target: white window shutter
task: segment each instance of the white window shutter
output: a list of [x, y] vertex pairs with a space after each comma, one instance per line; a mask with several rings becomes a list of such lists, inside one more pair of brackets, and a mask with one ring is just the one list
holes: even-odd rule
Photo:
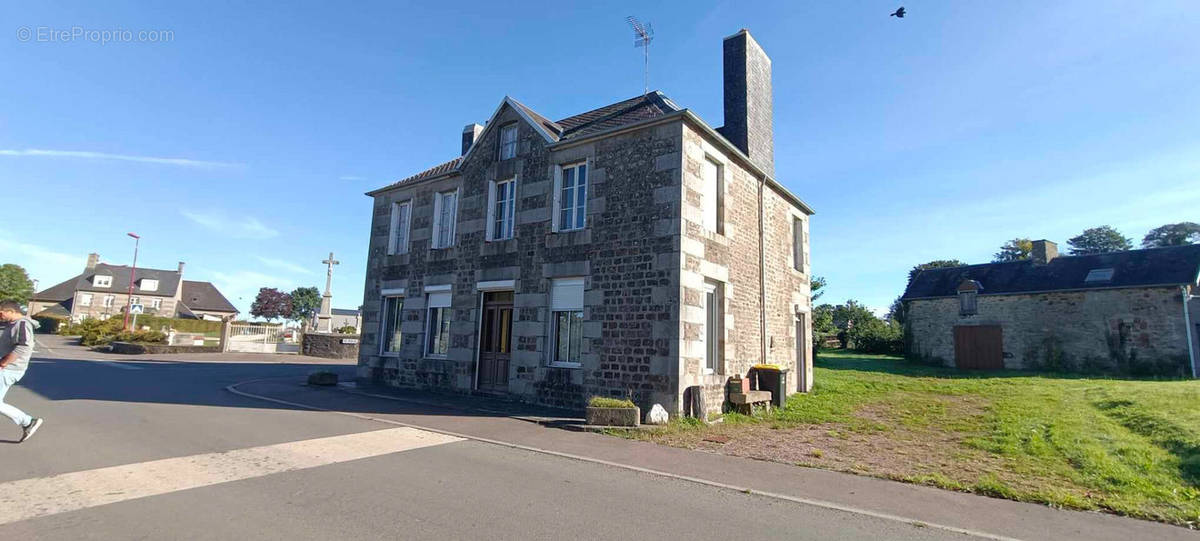
[[449, 239], [448, 245], [456, 245], [457, 210], [459, 205], [460, 188], [454, 191], [453, 202], [453, 207], [451, 213], [451, 219]]
[[496, 185], [496, 181], [488, 181], [488, 191], [486, 212], [485, 233], [485, 240], [489, 241], [494, 240], [494, 228], [496, 199], [497, 195]]
[[561, 202], [562, 176], [562, 167], [556, 164], [554, 167], [552, 194], [552, 231], [556, 232], [560, 230], [561, 226], [560, 222]]
[[392, 203], [391, 207], [390, 224], [388, 237], [387, 254], [392, 255], [396, 253], [397, 249], [396, 245], [399, 222], [399, 205], [396, 203]]
[[433, 197], [434, 201], [433, 208], [433, 216], [431, 232], [431, 248], [440, 248], [439, 241], [439, 234], [441, 223], [441, 211], [442, 199], [441, 194], [435, 193]]

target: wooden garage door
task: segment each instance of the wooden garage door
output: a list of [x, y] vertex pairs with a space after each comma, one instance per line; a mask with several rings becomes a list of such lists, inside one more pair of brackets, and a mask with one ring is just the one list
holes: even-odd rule
[[1003, 361], [1002, 331], [999, 325], [988, 325], [986, 326], [955, 326], [954, 331], [955, 359], [957, 367], [963, 369], [990, 370], [999, 370], [1004, 368]]

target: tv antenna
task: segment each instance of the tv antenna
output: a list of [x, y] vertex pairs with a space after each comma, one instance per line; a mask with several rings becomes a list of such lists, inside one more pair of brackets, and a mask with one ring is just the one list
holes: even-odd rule
[[648, 75], [649, 47], [654, 35], [653, 29], [650, 23], [643, 23], [633, 16], [628, 16], [626, 20], [633, 30], [635, 35], [635, 47], [642, 47], [644, 51], [644, 94], [648, 94]]

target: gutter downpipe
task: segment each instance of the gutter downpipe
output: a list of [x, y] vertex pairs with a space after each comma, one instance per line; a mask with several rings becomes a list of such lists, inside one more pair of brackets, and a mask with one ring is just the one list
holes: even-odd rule
[[760, 363], [767, 364], [767, 337], [765, 299], [765, 272], [764, 233], [765, 229], [764, 222], [764, 193], [766, 177], [760, 177], [758, 199], [759, 266], [760, 306]]
[[1193, 379], [1197, 378], [1197, 369], [1196, 365], [1195, 352], [1192, 335], [1193, 331], [1188, 308], [1188, 303], [1192, 296], [1188, 291], [1188, 286], [1184, 285], [1181, 289], [1183, 304], [1183, 311], [1185, 327], [1186, 341], [1188, 349], [1188, 355]]

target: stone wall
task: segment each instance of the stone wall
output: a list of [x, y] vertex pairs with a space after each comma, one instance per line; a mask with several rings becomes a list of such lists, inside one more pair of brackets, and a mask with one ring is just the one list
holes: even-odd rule
[[1136, 373], [1172, 371], [1187, 365], [1187, 350], [1180, 290], [1176, 287], [1158, 287], [1054, 292], [1023, 295], [979, 295], [977, 315], [960, 316], [958, 298], [919, 299], [908, 301], [907, 326], [909, 353], [949, 366], [955, 363], [953, 330], [956, 325], [1001, 325], [1005, 368]]
[[[789, 370], [789, 392], [811, 389], [811, 377], [799, 382], [796, 360], [804, 359], [805, 374], [811, 374], [811, 319], [806, 317], [798, 326], [797, 313], [811, 312], [807, 237], [808, 217], [769, 186], [760, 186], [759, 179], [699, 130], [685, 124], [683, 134], [684, 148], [683, 175], [681, 299], [684, 305], [682, 314], [679, 394], [690, 385], [703, 385], [709, 412], [719, 412], [724, 400], [724, 381], [733, 374], [746, 375], [752, 365], [761, 362], [776, 364]], [[702, 364], [704, 343], [700, 335], [704, 325], [703, 286], [705, 282], [721, 284], [724, 298], [723, 361], [715, 372], [707, 373]], [[711, 160], [721, 165], [724, 181], [723, 234], [706, 230], [701, 224], [702, 161]], [[792, 219], [800, 220], [805, 234], [801, 271], [794, 268], [792, 256]], [[762, 197], [763, 230], [759, 230], [759, 193]], [[760, 241], [763, 248], [762, 264], [759, 255]], [[760, 298], [760, 278], [765, 290]], [[761, 326], [765, 314], [766, 336]]]
[[[301, 351], [302, 355], [317, 357], [339, 359], [350, 359], [357, 358], [359, 354], [359, 348], [360, 336], [356, 335], [333, 333], [304, 333], [302, 338]], [[343, 343], [349, 340], [353, 343]]]

